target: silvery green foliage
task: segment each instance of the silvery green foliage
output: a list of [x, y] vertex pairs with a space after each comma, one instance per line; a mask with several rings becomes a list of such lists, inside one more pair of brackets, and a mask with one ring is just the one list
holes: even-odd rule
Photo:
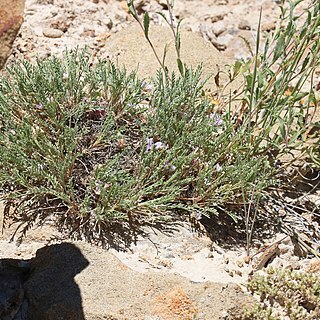
[[[251, 240], [255, 221], [260, 219], [272, 225], [279, 222], [277, 208], [289, 208], [278, 195], [275, 207], [270, 189], [286, 190], [292, 186], [283, 177], [283, 168], [277, 164], [279, 159], [293, 150], [303, 150], [310, 153], [317, 165], [319, 140], [309, 149], [304, 143], [313, 124], [306, 120], [312, 104], [317, 102], [313, 90], [307, 94], [302, 91], [303, 84], [310, 78], [319, 62], [319, 17], [320, 5], [317, 1], [310, 7], [301, 33], [297, 33], [295, 12], [296, 4], [290, 1], [288, 9], [282, 8], [282, 22], [287, 22], [287, 26], [276, 31], [266, 43], [264, 51], [260, 53], [258, 40], [255, 55], [251, 61], [236, 62], [229, 74], [230, 81], [242, 74], [245, 79], [242, 93], [233, 97], [231, 92], [227, 100], [214, 99], [206, 92], [201, 76], [201, 68], [193, 69], [181, 64], [179, 23], [176, 29], [171, 15], [165, 18], [173, 32], [176, 46], [180, 76], [169, 72], [165, 65], [165, 60], [156, 56], [162, 69], [153, 80], [138, 80], [136, 74], [117, 69], [113, 63], [102, 61], [92, 67], [85, 51], [67, 52], [63, 60], [53, 57], [35, 64], [23, 61], [6, 70], [0, 81], [0, 187], [6, 204], [5, 221], [19, 221], [22, 235], [35, 223], [44, 223], [49, 216], [60, 228], [69, 232], [70, 236], [99, 242], [124, 241], [143, 224], [153, 225], [186, 216], [196, 218], [215, 216], [218, 221], [229, 221], [226, 227], [247, 233], [247, 251]], [[150, 19], [147, 13], [141, 21], [136, 12], [133, 1], [128, 1], [129, 9], [144, 31], [146, 37], [153, 49], [149, 35]], [[238, 103], [240, 114], [234, 113], [230, 102]], [[306, 107], [299, 106], [302, 97], [306, 100]], [[234, 220], [225, 220], [226, 215]], [[292, 208], [287, 213], [292, 215]]]
[[21, 222], [22, 234], [34, 223], [44, 223], [48, 217], [53, 218], [57, 226], [67, 230], [71, 236], [103, 242], [117, 236], [117, 226], [130, 232], [139, 225], [166, 221], [175, 217], [192, 214], [211, 216], [225, 209], [235, 219], [242, 214], [231, 212], [243, 202], [243, 190], [253, 199], [250, 189], [255, 185], [255, 194], [259, 195], [274, 181], [273, 170], [265, 154], [254, 156], [238, 134], [229, 118], [214, 112], [212, 104], [206, 95], [201, 80], [201, 70], [186, 69], [183, 77], [169, 76], [160, 72], [153, 82], [139, 81], [134, 74], [128, 74], [108, 62], [101, 62], [91, 67], [85, 51], [66, 53], [64, 60], [53, 58], [33, 64], [23, 61], [6, 70], [6, 75], [0, 79], [0, 119], [1, 123], [0, 140], [0, 184], [7, 207], [6, 218]]

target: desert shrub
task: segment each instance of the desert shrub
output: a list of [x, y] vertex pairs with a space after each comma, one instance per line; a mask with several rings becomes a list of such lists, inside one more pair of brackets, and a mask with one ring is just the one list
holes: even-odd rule
[[[6, 69], [0, 80], [0, 186], [6, 205], [6, 220], [20, 222], [22, 236], [33, 223], [44, 223], [49, 216], [54, 219], [56, 226], [69, 232], [72, 237], [103, 242], [117, 235], [118, 227], [129, 231], [143, 224], [154, 224], [191, 215], [197, 219], [206, 216], [228, 214], [236, 221], [245, 221], [248, 245], [251, 239], [257, 212], [264, 209], [270, 199], [269, 188], [280, 186], [283, 168], [277, 165], [281, 156], [299, 148], [307, 153], [303, 143], [312, 124], [306, 121], [312, 103], [316, 102], [314, 92], [302, 92], [303, 85], [319, 65], [317, 57], [319, 50], [319, 4], [315, 3], [307, 13], [307, 20], [301, 33], [297, 35], [294, 11], [295, 5], [290, 2], [289, 15], [284, 8], [282, 20], [289, 19], [288, 27], [280, 29], [268, 40], [264, 53], [259, 52], [259, 40], [253, 60], [237, 62], [230, 71], [230, 82], [240, 75], [244, 77], [243, 93], [235, 97], [218, 92], [213, 96], [205, 91], [200, 68], [193, 69], [183, 64], [180, 58], [180, 31], [173, 32], [178, 57], [179, 75], [170, 72], [157, 56], [162, 68], [152, 80], [142, 80], [107, 61], [101, 61], [91, 67], [86, 51], [67, 52], [63, 60], [54, 57], [34, 63], [22, 61]], [[150, 17], [146, 14], [141, 25], [148, 39]], [[239, 115], [230, 107], [237, 102], [241, 109]], [[317, 139], [312, 154], [317, 164]], [[130, 8], [138, 21], [132, 1], [129, 1]], [[307, 101], [304, 108], [300, 103], [302, 97]], [[174, 22], [171, 18], [168, 23], [174, 30]], [[271, 59], [269, 49], [274, 52]]]
[[257, 193], [271, 184], [273, 179], [270, 174], [273, 170], [265, 155], [253, 156], [241, 138], [235, 139], [236, 132], [231, 120], [213, 112], [211, 103], [204, 93], [200, 70], [187, 69], [183, 77], [164, 77], [160, 72], [152, 84], [153, 90], [147, 91], [145, 82], [138, 81], [134, 73], [127, 75], [125, 70], [119, 70], [109, 62], [101, 62], [91, 68], [84, 52], [67, 53], [63, 61], [56, 58], [40, 61], [33, 65], [25, 61], [8, 68], [0, 83], [1, 140], [0, 153], [0, 183], [7, 206], [13, 208], [12, 216], [15, 220], [25, 223], [25, 231], [33, 222], [42, 221], [52, 215], [56, 217], [56, 223], [72, 232], [72, 236], [80, 236], [90, 239], [103, 239], [113, 224], [138, 224], [165, 220], [175, 215], [190, 212], [209, 215], [217, 213], [217, 209], [228, 203], [241, 203], [243, 190], [251, 189], [253, 184]]

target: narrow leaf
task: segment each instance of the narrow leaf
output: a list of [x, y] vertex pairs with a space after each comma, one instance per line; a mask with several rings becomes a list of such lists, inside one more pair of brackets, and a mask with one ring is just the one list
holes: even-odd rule
[[149, 30], [150, 20], [148, 12], [145, 12], [144, 17], [144, 31], [146, 38], [148, 38], [148, 34]]
[[279, 119], [279, 127], [282, 139], [285, 141], [286, 139], [286, 133], [285, 124], [283, 120], [281, 119]]
[[164, 49], [162, 61], [162, 64], [165, 65], [165, 62], [169, 46], [168, 43], [166, 43]]
[[279, 39], [277, 41], [276, 46], [274, 51], [273, 60], [274, 61], [278, 60], [278, 58], [282, 55], [284, 50], [283, 51], [284, 47], [284, 39], [283, 35], [280, 35]]
[[182, 62], [181, 59], [177, 59], [178, 68], [181, 75], [183, 76], [184, 74], [184, 67]]
[[178, 55], [180, 56], [181, 41], [180, 36], [180, 32], [179, 34], [178, 32], [176, 41], [177, 51]]

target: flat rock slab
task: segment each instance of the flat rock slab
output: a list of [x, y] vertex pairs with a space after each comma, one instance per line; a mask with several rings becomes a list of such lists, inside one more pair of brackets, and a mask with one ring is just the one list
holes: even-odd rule
[[111, 253], [106, 250], [92, 246], [86, 243], [65, 243], [42, 247], [37, 251], [36, 256], [31, 262], [31, 271], [24, 285], [25, 294], [28, 301], [28, 320], [84, 319], [97, 320], [102, 319], [165, 320], [191, 319], [195, 317], [199, 319], [222, 319], [228, 308], [235, 308], [246, 303], [248, 299], [236, 284], [223, 284], [207, 282], [203, 283], [196, 283], [178, 275], [152, 272], [142, 273], [134, 271], [125, 265]]
[[0, 69], [2, 68], [6, 61], [8, 57], [14, 41], [18, 32], [23, 21], [23, 13], [25, 2], [25, 0], [0, 0]]
[[[164, 319], [168, 320], [191, 319], [197, 316], [198, 319], [222, 319], [226, 304], [230, 307], [242, 304], [247, 300], [238, 286], [234, 284], [204, 283], [196, 283], [178, 275], [152, 272], [142, 273], [136, 272], [130, 269], [111, 254], [96, 249], [93, 253], [91, 248], [82, 246], [82, 251], [91, 263], [84, 271], [76, 276], [76, 281], [79, 285], [83, 299], [83, 306], [88, 319], [97, 320], [104, 316], [112, 316], [116, 319]], [[96, 260], [96, 255], [100, 251], [99, 260]]]
[[[160, 69], [160, 65], [155, 56], [141, 29], [137, 23], [133, 24], [110, 37], [106, 44], [109, 57], [119, 66], [125, 66], [129, 71], [136, 70], [139, 77], [144, 78], [155, 76], [158, 69]], [[216, 90], [216, 85], [214, 77], [220, 70], [226, 70], [226, 66], [233, 62], [226, 58], [211, 44], [198, 34], [190, 31], [182, 31], [181, 36], [181, 59], [183, 63], [194, 68], [202, 64], [204, 77], [212, 76], [207, 83], [207, 87]], [[149, 34], [154, 47], [161, 60], [166, 44], [168, 47], [166, 58], [166, 65], [170, 71], [174, 71], [179, 74], [177, 66], [177, 58], [172, 31], [167, 27], [156, 25], [150, 25]], [[226, 92], [237, 90], [241, 82], [238, 80], [230, 85]], [[225, 75], [221, 74], [221, 83], [228, 81]]]

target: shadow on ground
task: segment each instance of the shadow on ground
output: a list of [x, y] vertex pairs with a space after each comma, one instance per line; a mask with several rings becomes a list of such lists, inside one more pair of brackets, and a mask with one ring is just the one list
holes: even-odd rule
[[[208, 237], [209, 237], [211, 241], [226, 249], [234, 249], [238, 247], [246, 247], [247, 239], [246, 227], [244, 218], [238, 219], [236, 220], [226, 213], [222, 212], [217, 216], [213, 216], [209, 217], [203, 216], [199, 222], [204, 228]], [[262, 240], [262, 242], [272, 238], [279, 230], [278, 222], [276, 221], [275, 217], [266, 218], [266, 212], [262, 212], [258, 213], [255, 221], [251, 241], [250, 240], [251, 245], [260, 245]], [[250, 220], [249, 227], [252, 227], [252, 220]]]
[[74, 279], [74, 277], [89, 265], [88, 260], [84, 257], [79, 248], [70, 243], [63, 243], [44, 247], [38, 250], [35, 258], [30, 260], [0, 259], [0, 319], [5, 320], [62, 320], [66, 319], [71, 320], [80, 320], [84, 319], [81, 295], [80, 290]]

